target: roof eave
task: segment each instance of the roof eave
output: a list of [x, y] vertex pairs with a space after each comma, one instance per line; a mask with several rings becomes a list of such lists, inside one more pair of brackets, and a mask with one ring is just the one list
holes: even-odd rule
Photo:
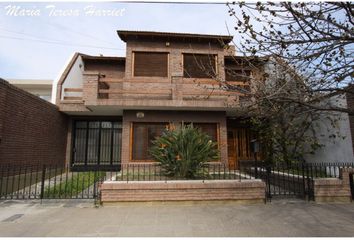
[[127, 37], [128, 35], [143, 36], [147, 37], [148, 36], [164, 37], [169, 38], [175, 38], [188, 39], [186, 38], [194, 39], [192, 38], [199, 39], [209, 39], [211, 40], [223, 42], [224, 44], [228, 44], [232, 41], [233, 37], [234, 36], [218, 35], [197, 34], [185, 33], [181, 33], [161, 32], [157, 32], [139, 31], [135, 31], [117, 30], [117, 33], [121, 40], [125, 42], [127, 41]]

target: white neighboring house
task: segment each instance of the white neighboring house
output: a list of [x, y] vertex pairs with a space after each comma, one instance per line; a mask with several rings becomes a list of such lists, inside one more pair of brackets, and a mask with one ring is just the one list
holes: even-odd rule
[[9, 83], [32, 94], [37, 96], [47, 101], [51, 102], [52, 94], [52, 88], [53, 80], [30, 79], [6, 79]]
[[[347, 113], [333, 112], [326, 112], [328, 113], [323, 113], [320, 119], [314, 123], [314, 131], [317, 137], [320, 144], [323, 144], [323, 147], [315, 151], [315, 155], [308, 154], [305, 158], [307, 162], [318, 163], [354, 163], [353, 146], [353, 138], [351, 130], [351, 124], [350, 117]], [[345, 108], [350, 107], [347, 96], [344, 94], [337, 94], [323, 101], [322, 104], [328, 105], [340, 108]]]

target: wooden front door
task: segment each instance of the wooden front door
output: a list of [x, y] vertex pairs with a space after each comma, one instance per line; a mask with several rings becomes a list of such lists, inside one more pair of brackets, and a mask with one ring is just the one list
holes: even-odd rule
[[252, 138], [250, 129], [245, 128], [230, 128], [227, 133], [228, 141], [228, 159], [229, 167], [232, 169], [239, 169], [239, 161], [242, 160], [251, 160], [252, 158], [252, 154], [250, 148], [250, 142]]

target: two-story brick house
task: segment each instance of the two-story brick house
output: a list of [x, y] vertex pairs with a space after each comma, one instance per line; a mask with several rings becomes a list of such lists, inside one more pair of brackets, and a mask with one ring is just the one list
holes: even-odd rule
[[251, 134], [248, 128], [241, 125], [237, 119], [236, 111], [242, 98], [242, 92], [230, 92], [220, 87], [220, 81], [243, 88], [249, 88], [249, 81], [243, 77], [230, 73], [229, 68], [237, 72], [242, 70], [246, 75], [257, 74], [257, 69], [247, 68], [238, 61], [230, 47], [231, 36], [208, 35], [173, 33], [130, 31], [118, 31], [118, 35], [126, 44], [126, 57], [89, 56], [78, 52], [73, 56], [54, 88], [55, 102], [63, 112], [70, 116], [66, 161], [75, 167], [90, 166], [94, 167], [98, 165], [111, 168], [120, 163], [152, 163], [148, 150], [152, 140], [162, 132], [168, 123], [192, 122], [210, 135], [218, 143], [221, 161], [237, 168], [238, 161], [252, 158], [249, 146]]

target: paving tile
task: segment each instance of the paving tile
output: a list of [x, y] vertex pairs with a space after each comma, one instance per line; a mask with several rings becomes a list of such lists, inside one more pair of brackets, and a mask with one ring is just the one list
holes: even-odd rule
[[[239, 237], [274, 237], [281, 236], [285, 237], [336, 236], [354, 236], [354, 203], [348, 204], [318, 204], [301, 201], [288, 202], [281, 200], [266, 204], [253, 204], [247, 205], [222, 203], [155, 203], [119, 204], [115, 206], [95, 208], [92, 202], [49, 201], [42, 204], [38, 202], [25, 202], [9, 201], [0, 203], [0, 236], [30, 236], [34, 237], [49, 236], [86, 237], [101, 236], [120, 237], [124, 236], [131, 237], [176, 237]], [[13, 221], [2, 221], [17, 214], [24, 214]]]

